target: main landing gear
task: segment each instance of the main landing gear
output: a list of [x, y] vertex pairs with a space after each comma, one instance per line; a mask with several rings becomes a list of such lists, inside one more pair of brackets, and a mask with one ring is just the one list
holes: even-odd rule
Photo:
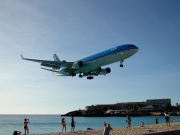
[[81, 72], [80, 71], [79, 77], [82, 78], [83, 76]]
[[91, 72], [89, 72], [89, 76], [86, 78], [90, 80], [94, 78], [91, 74]]
[[73, 73], [69, 76], [73, 76], [72, 77], [76, 76], [76, 73]]
[[91, 80], [91, 79], [95, 78], [94, 77], [90, 75], [90, 76], [87, 77], [87, 79]]
[[[91, 72], [89, 72], [89, 76], [87, 76], [87, 80], [88, 79], [90, 80], [94, 78], [91, 74]], [[82, 78], [83, 77], [82, 72], [80, 72], [79, 77]]]
[[125, 61], [123, 60], [121, 60], [120, 63], [120, 67], [123, 67], [123, 64], [121, 64]]

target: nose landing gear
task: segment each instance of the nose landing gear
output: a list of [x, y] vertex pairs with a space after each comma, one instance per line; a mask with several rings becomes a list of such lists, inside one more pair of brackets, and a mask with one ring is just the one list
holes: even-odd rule
[[121, 60], [120, 63], [120, 67], [123, 67], [123, 64], [121, 64], [125, 61], [123, 60]]

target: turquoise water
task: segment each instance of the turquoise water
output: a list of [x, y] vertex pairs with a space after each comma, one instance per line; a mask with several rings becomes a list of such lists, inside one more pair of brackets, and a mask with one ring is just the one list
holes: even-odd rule
[[[30, 121], [29, 126], [30, 134], [50, 133], [53, 132], [60, 132], [62, 128], [60, 123], [62, 116], [58, 115], [0, 115], [0, 135], [12, 135], [12, 134], [14, 130], [18, 130], [24, 133], [23, 125], [24, 119], [24, 118], [28, 118]], [[103, 123], [105, 122], [110, 123], [113, 128], [120, 127], [126, 127], [127, 125], [126, 121], [126, 117], [74, 117], [74, 118], [76, 122], [76, 126], [75, 130], [85, 130], [88, 128], [87, 127], [95, 129], [103, 129]], [[140, 126], [142, 122], [144, 122], [146, 126], [147, 125], [155, 124], [155, 119], [157, 118], [159, 119], [159, 123], [165, 123], [165, 121], [164, 116], [143, 116], [141, 117], [131, 117], [132, 119], [132, 126]], [[71, 123], [71, 117], [62, 117], [64, 118], [66, 119], [67, 128], [67, 132], [71, 130], [71, 126], [70, 121]], [[170, 116], [170, 118], [171, 122], [174, 118], [176, 122], [180, 122], [180, 116]]]

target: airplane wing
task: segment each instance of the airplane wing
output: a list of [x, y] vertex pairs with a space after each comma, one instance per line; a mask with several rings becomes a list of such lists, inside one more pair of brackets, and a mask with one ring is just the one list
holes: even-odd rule
[[40, 69], [42, 69], [53, 72], [58, 72], [54, 69], [42, 68]]
[[53, 75], [60, 76], [70, 76], [70, 73], [68, 72], [63, 72], [62, 70], [62, 72], [58, 70], [53, 69], [41, 68], [42, 69], [53, 72], [55, 74]]
[[25, 58], [21, 55], [22, 60], [26, 60], [36, 62], [41, 63], [41, 66], [52, 67], [50, 68], [58, 69], [63, 66], [66, 67], [71, 67], [72, 66], [74, 62], [70, 62], [60, 61], [55, 61], [43, 60], [33, 59]]

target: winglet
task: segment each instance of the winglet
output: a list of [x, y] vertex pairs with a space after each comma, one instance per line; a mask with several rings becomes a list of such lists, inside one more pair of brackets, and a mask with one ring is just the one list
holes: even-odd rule
[[21, 55], [22, 60], [24, 60], [24, 58], [22, 54]]

